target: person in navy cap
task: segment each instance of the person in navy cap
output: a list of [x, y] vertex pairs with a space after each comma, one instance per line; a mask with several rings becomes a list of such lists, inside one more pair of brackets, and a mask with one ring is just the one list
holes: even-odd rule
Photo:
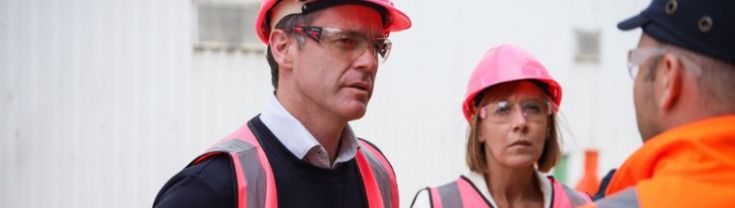
[[633, 90], [638, 128], [644, 142], [643, 146], [631, 155], [615, 173], [604, 191], [606, 197], [595, 202], [596, 207], [735, 207], [735, 145], [735, 0], [655, 0], [643, 12], [618, 24], [618, 29], [627, 30], [639, 28], [643, 31], [637, 46], [628, 52], [628, 68], [634, 83]]

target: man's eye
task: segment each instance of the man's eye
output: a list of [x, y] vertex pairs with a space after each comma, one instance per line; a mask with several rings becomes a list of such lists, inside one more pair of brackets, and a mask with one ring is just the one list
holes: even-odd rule
[[342, 36], [334, 41], [335, 44], [341, 48], [347, 49], [351, 49], [355, 48], [358, 44], [358, 40], [355, 38], [347, 36]]

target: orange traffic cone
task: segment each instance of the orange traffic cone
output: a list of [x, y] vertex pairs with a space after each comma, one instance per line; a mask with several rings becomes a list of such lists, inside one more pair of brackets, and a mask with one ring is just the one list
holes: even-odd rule
[[578, 191], [586, 193], [590, 195], [595, 195], [598, 189], [600, 181], [598, 175], [597, 168], [598, 170], [598, 151], [594, 149], [587, 149], [585, 152], [585, 162], [584, 173], [577, 185], [576, 188]]

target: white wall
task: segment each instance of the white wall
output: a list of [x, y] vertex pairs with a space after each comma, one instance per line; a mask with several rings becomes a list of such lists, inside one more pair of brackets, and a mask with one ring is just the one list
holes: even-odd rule
[[[192, 1], [161, 0], [157, 1], [131, 0], [0, 0], [0, 207], [149, 207], [158, 190], [166, 181], [209, 145], [238, 127], [258, 112], [271, 91], [270, 75], [262, 53], [193, 52], [192, 47]], [[380, 69], [374, 96], [366, 117], [353, 123], [357, 134], [376, 143], [391, 160], [398, 175], [403, 206], [407, 206], [416, 190], [424, 186], [444, 183], [464, 172], [465, 124], [459, 107], [469, 74], [486, 50], [501, 43], [515, 43], [534, 53], [551, 71], [564, 87], [562, 108], [568, 129], [565, 144], [571, 156], [570, 179], [575, 182], [581, 172], [581, 153], [584, 147], [600, 148], [601, 152], [600, 173], [619, 164], [640, 144], [634, 118], [631, 91], [632, 85], [625, 67], [626, 49], [634, 47], [640, 32], [623, 33], [614, 28], [617, 22], [641, 10], [648, 1], [593, 1], [575, 0], [553, 1], [487, 1], [396, 0], [396, 5], [410, 15], [414, 22], [413, 29], [391, 35], [395, 45], [390, 60]], [[601, 31], [601, 62], [599, 66], [580, 66], [573, 63], [574, 28]]]

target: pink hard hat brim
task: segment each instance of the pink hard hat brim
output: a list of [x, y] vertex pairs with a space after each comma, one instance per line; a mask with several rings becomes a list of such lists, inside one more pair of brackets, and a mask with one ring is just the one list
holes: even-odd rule
[[465, 118], [470, 122], [475, 111], [474, 101], [477, 95], [489, 88], [499, 84], [522, 80], [535, 80], [547, 84], [547, 93], [558, 107], [561, 101], [561, 87], [550, 75], [544, 66], [532, 55], [527, 51], [517, 46], [508, 44], [504, 44], [491, 49], [484, 55], [475, 68], [467, 85], [467, 89], [462, 107]]
[[[410, 18], [406, 14], [394, 7], [391, 3], [378, 0], [365, 0], [365, 1], [384, 7], [388, 11], [390, 20], [386, 28], [386, 32], [398, 32], [410, 28], [412, 24]], [[267, 44], [269, 43], [270, 25], [267, 24], [265, 20], [268, 13], [276, 3], [279, 0], [275, 0], [266, 2], [262, 5], [256, 20], [255, 30], [259, 38], [263, 43]], [[269, 8], [264, 10], [263, 8]]]
[[542, 77], [538, 77], [534, 78], [530, 77], [525, 77], [527, 78], [523, 78], [508, 80], [491, 85], [475, 91], [470, 94], [465, 96], [466, 98], [463, 103], [462, 108], [465, 119], [471, 123], [472, 117], [476, 110], [474, 105], [474, 101], [477, 95], [491, 87], [501, 84], [506, 83], [517, 81], [528, 80], [539, 81], [543, 83], [548, 86], [546, 93], [551, 97], [556, 106], [560, 106], [561, 102], [562, 94], [561, 86], [555, 80]]

